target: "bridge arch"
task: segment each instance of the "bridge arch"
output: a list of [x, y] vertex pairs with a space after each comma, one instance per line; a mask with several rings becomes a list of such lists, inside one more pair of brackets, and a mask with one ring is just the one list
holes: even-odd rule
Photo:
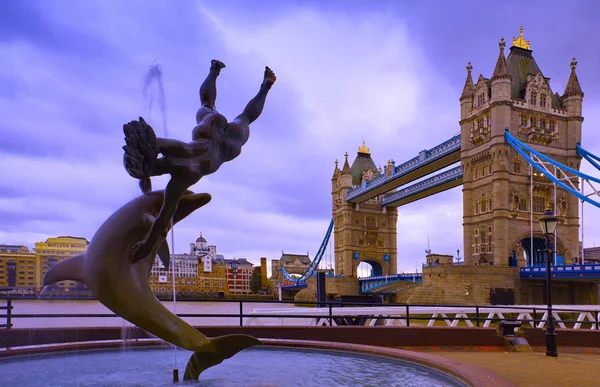
[[[515, 250], [524, 252], [526, 261], [526, 265], [529, 265], [531, 261], [530, 257], [531, 251], [531, 236], [530, 232], [526, 232], [519, 235], [513, 240], [512, 249]], [[540, 264], [545, 263], [546, 255], [538, 250], [545, 250], [545, 235], [540, 232], [533, 232], [533, 264]], [[571, 262], [572, 255], [565, 247], [559, 235], [556, 236], [556, 255], [564, 257], [564, 263]]]
[[359, 276], [359, 271], [358, 271], [360, 263], [365, 263], [371, 266], [371, 270], [368, 276], [379, 276], [386, 275], [382, 263], [381, 263], [376, 260], [370, 259], [366, 259], [360, 260], [356, 262], [355, 266], [355, 271], [357, 275], [358, 278]]

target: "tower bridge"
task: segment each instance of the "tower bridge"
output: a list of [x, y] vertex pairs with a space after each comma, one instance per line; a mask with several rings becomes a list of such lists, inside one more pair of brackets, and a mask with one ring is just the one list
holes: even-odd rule
[[[335, 277], [328, 279], [328, 294], [357, 294], [361, 292], [377, 292], [377, 288], [397, 289], [396, 301], [426, 304], [435, 303], [533, 303], [542, 301], [543, 294], [539, 272], [546, 258], [538, 252], [545, 240], [537, 224], [546, 207], [550, 206], [560, 220], [556, 233], [553, 275], [561, 293], [557, 297], [567, 303], [582, 303], [600, 302], [600, 267], [593, 266], [570, 270], [563, 267], [581, 264], [579, 236], [579, 199], [600, 208], [600, 203], [583, 192], [583, 183], [592, 187], [592, 195], [599, 193], [592, 183], [600, 183], [599, 179], [578, 172], [582, 156], [600, 170], [599, 158], [581, 148], [582, 110], [583, 94], [576, 72], [577, 62], [573, 59], [569, 78], [563, 93], [555, 93], [533, 57], [529, 42], [524, 40], [522, 27], [519, 37], [514, 39], [509, 54], [505, 58], [505, 41], [501, 38], [498, 58], [490, 79], [480, 74], [474, 83], [470, 61], [460, 101], [460, 134], [398, 165], [390, 160], [384, 168], [377, 169], [364, 142], [350, 166], [347, 153], [341, 170], [336, 160], [332, 181], [332, 209], [335, 263]], [[424, 268], [420, 286], [389, 286], [393, 282], [411, 280], [397, 274], [396, 225], [399, 207], [460, 185], [463, 189], [463, 240], [464, 264], [429, 266]], [[358, 265], [362, 262], [371, 264], [373, 278], [357, 278]], [[308, 288], [299, 293], [300, 298], [312, 297], [314, 289], [307, 274]]]

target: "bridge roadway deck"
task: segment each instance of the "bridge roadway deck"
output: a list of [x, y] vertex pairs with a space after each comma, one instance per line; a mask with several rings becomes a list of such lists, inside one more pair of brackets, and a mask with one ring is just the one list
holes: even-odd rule
[[[472, 327], [478, 325], [473, 315], [478, 314], [481, 326], [488, 327], [495, 321], [506, 318], [504, 314], [518, 314], [517, 320], [528, 324], [532, 327], [544, 328], [547, 312], [547, 305], [490, 306], [401, 306], [338, 307], [326, 308], [308, 308], [304, 307], [288, 308], [255, 308], [244, 320], [244, 325], [289, 325], [284, 320], [295, 320], [296, 324], [314, 326], [329, 325], [329, 318], [344, 317], [364, 317], [364, 325], [406, 326], [407, 311], [410, 317], [419, 316], [431, 316], [420, 320], [428, 320], [427, 326], [434, 326], [435, 322], [440, 320], [445, 322], [447, 326], [456, 327], [461, 320], [465, 322], [467, 326]], [[578, 315], [571, 329], [583, 329], [584, 325], [590, 325], [589, 329], [598, 329], [598, 321], [600, 317], [600, 305], [555, 305], [553, 309], [553, 317], [558, 328], [567, 328], [566, 321], [573, 321], [573, 314]], [[269, 318], [269, 316], [287, 316], [280, 318]], [[331, 325], [336, 325], [334, 320]]]

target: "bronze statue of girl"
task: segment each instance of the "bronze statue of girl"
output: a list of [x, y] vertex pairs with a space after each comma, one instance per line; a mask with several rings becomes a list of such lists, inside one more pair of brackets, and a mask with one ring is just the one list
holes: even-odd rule
[[267, 94], [276, 79], [275, 74], [266, 66], [263, 80], [258, 93], [247, 105], [242, 113], [231, 122], [215, 110], [216, 94], [216, 79], [225, 65], [220, 61], [212, 60], [209, 74], [200, 87], [201, 106], [196, 115], [197, 126], [192, 130], [192, 142], [188, 143], [176, 140], [155, 137], [153, 129], [141, 118], [124, 125], [125, 138], [127, 145], [122, 148], [125, 150], [124, 165], [130, 175], [140, 180], [140, 187], [144, 193], [151, 191], [150, 177], [168, 174], [172, 177], [166, 186], [163, 205], [146, 238], [134, 246], [134, 261], [142, 259], [151, 253], [160, 237], [168, 230], [169, 222], [176, 211], [180, 200], [187, 190], [204, 176], [215, 173], [223, 163], [234, 159], [241, 153], [241, 149], [249, 137], [249, 125], [259, 117], [263, 109]]

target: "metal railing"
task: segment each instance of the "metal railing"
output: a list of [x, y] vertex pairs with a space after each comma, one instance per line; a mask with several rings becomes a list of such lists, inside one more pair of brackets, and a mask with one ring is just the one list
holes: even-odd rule
[[[481, 305], [477, 306], [465, 305], [428, 305], [382, 304], [328, 301], [324, 302], [311, 302], [277, 301], [200, 300], [191, 302], [207, 302], [238, 303], [239, 308], [237, 313], [177, 313], [180, 318], [232, 318], [239, 322], [239, 326], [245, 326], [244, 318], [288, 319], [311, 318], [316, 326], [351, 325], [375, 325], [365, 323], [370, 320], [400, 321], [402, 326], [411, 326], [411, 322], [428, 321], [427, 326], [433, 326], [436, 321], [445, 321], [448, 326], [456, 327], [461, 321], [469, 327], [485, 327], [503, 320], [516, 320], [530, 323], [532, 327], [542, 328], [546, 321], [546, 308], [542, 306]], [[579, 329], [583, 324], [590, 325], [591, 330], [600, 330], [600, 305], [578, 305], [572, 308], [557, 307], [553, 309], [555, 320], [561, 328], [566, 328], [566, 324], [574, 324], [574, 329]], [[0, 324], [0, 328], [10, 329], [14, 327], [13, 319], [52, 318], [118, 318], [117, 314], [95, 313], [81, 314], [59, 313], [14, 313], [13, 298], [0, 298], [5, 301], [5, 306], [0, 306], [0, 321], [5, 320], [5, 324]], [[314, 308], [294, 308], [282, 309], [278, 312], [274, 310], [266, 310], [248, 313], [244, 311], [244, 304], [289, 304], [293, 306], [309, 306]], [[580, 314], [576, 320], [555, 318], [560, 314]], [[503, 316], [510, 314], [520, 316], [515, 318]], [[381, 325], [395, 325], [393, 324], [377, 324]]]

